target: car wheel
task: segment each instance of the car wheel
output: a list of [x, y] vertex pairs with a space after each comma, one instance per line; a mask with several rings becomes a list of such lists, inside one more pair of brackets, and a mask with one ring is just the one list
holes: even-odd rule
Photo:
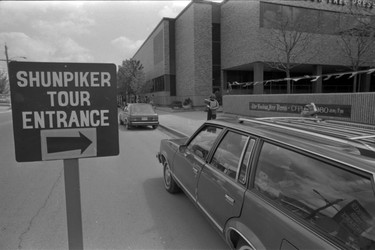
[[152, 128], [155, 129], [159, 126], [156, 125], [153, 125]]
[[240, 239], [235, 249], [238, 250], [255, 250], [250, 246], [249, 246], [247, 242], [243, 239]]
[[165, 159], [163, 163], [164, 169], [164, 175], [163, 173], [164, 180], [164, 184], [165, 188], [168, 192], [174, 194], [172, 193], [177, 193], [181, 190], [180, 189], [177, 184], [173, 178], [170, 168], [170, 167], [167, 161]]

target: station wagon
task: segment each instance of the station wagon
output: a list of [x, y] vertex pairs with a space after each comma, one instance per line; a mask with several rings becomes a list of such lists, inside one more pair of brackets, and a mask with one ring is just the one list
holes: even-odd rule
[[230, 122], [218, 120], [206, 122], [189, 138], [162, 139], [157, 157], [163, 167], [164, 187], [170, 193], [176, 193], [182, 190], [204, 214], [232, 249], [375, 249], [375, 196], [374, 187], [375, 165], [375, 131], [374, 126], [315, 118], [289, 117], [242, 119], [238, 122]]

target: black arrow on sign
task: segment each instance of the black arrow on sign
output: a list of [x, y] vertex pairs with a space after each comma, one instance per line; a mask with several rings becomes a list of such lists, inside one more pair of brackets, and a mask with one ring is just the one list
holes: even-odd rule
[[79, 133], [79, 137], [48, 137], [46, 138], [47, 142], [47, 152], [49, 153], [53, 153], [67, 151], [80, 149], [81, 150], [81, 154], [87, 149], [92, 142], [92, 141], [80, 132]]

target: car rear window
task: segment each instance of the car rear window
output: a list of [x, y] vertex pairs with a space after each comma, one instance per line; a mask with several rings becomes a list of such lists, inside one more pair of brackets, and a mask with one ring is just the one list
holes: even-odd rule
[[264, 143], [259, 157], [255, 177], [255, 188], [278, 204], [322, 231], [329, 237], [334, 239], [346, 246], [355, 249], [375, 249], [375, 196], [370, 175], [356, 173], [316, 159], [270, 143]]
[[131, 112], [134, 114], [151, 114], [155, 113], [151, 105], [145, 104], [139, 104], [137, 105], [132, 105], [131, 108]]

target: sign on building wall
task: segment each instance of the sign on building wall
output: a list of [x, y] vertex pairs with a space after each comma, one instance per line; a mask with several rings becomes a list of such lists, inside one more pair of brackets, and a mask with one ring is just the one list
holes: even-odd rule
[[16, 161], [21, 162], [62, 159], [118, 155], [119, 151], [116, 94], [117, 90], [116, 69], [114, 64], [61, 63], [20, 62], [11, 62], [9, 66], [14, 137], [15, 143]]
[[312, 2], [323, 3], [340, 6], [345, 6], [347, 5], [359, 7], [371, 9], [374, 8], [375, 4], [373, 0], [304, 0], [307, 1]]
[[[289, 113], [300, 114], [306, 104], [290, 103], [275, 103], [253, 102], [249, 102], [249, 109], [255, 111], [267, 111], [272, 112]], [[351, 118], [351, 105], [342, 105], [320, 104], [315, 104], [318, 110], [318, 115], [328, 116], [335, 117], [342, 117]]]

